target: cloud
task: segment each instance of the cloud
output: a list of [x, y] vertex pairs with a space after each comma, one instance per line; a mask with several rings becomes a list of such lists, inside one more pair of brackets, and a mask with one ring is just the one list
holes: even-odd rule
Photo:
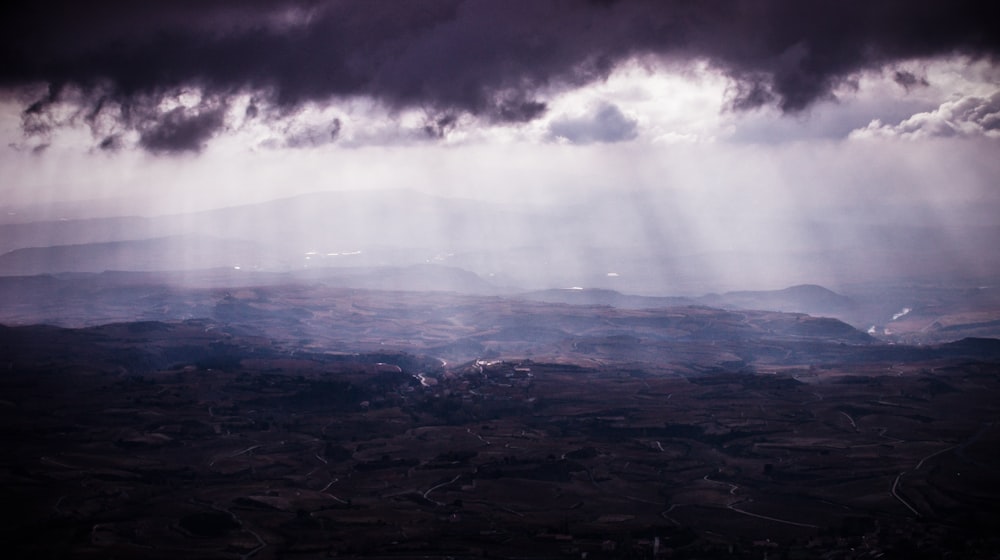
[[627, 116], [616, 106], [607, 102], [597, 107], [594, 113], [576, 117], [564, 117], [551, 121], [548, 132], [553, 139], [564, 139], [574, 144], [609, 143], [625, 141], [633, 139], [637, 136], [637, 120]]
[[283, 146], [294, 148], [319, 146], [337, 141], [340, 135], [343, 126], [341, 118], [334, 118], [330, 121], [325, 123], [310, 125], [299, 125], [291, 128], [286, 132], [283, 142]]
[[895, 125], [886, 124], [879, 120], [873, 120], [865, 127], [851, 132], [852, 138], [880, 137], [895, 137], [912, 139], [934, 137], [981, 137], [1000, 138], [1000, 91], [989, 97], [966, 96], [954, 101], [949, 101], [932, 111], [917, 113]]
[[911, 72], [903, 70], [894, 71], [893, 78], [894, 81], [908, 91], [915, 87], [927, 87], [930, 85], [926, 77], [919, 77]]
[[98, 143], [98, 148], [103, 151], [116, 152], [122, 148], [122, 139], [120, 135], [113, 134], [105, 137]]
[[192, 111], [182, 107], [177, 107], [161, 115], [154, 121], [141, 125], [139, 144], [148, 151], [156, 153], [168, 153], [199, 152], [204, 146], [207, 140], [217, 132], [222, 125], [225, 111], [220, 107], [204, 111]]
[[[705, 61], [734, 80], [731, 105], [738, 110], [772, 104], [788, 114], [802, 111], [819, 100], [828, 99], [856, 73], [902, 60], [959, 54], [995, 58], [1000, 47], [993, 25], [1000, 14], [997, 4], [972, 0], [947, 2], [762, 0], [753, 2], [621, 0], [617, 2], [432, 0], [349, 2], [309, 0], [150, 0], [142, 3], [125, 0], [20, 0], [0, 13], [0, 89], [46, 84], [51, 87], [38, 106], [29, 104], [27, 111], [44, 111], [71, 89], [82, 93], [80, 104], [159, 107], [159, 100], [193, 89], [214, 100], [249, 94], [257, 100], [247, 118], [260, 112], [293, 113], [308, 104], [353, 97], [369, 97], [391, 110], [422, 109], [433, 115], [474, 115], [483, 125], [530, 122], [547, 110], [546, 98], [555, 92], [604, 80], [621, 62], [643, 55], [675, 61]], [[146, 130], [123, 114], [123, 126], [139, 131], [145, 148], [166, 152], [196, 149], [225, 126], [213, 109], [177, 112], [163, 107], [154, 116], [163, 122]], [[895, 81], [908, 88], [921, 84], [918, 77], [900, 73]], [[448, 127], [432, 126], [428, 134], [437, 134]]]
[[430, 138], [437, 139], [442, 139], [453, 129], [458, 121], [458, 117], [453, 114], [445, 114], [434, 118], [429, 118], [423, 128], [424, 133]]

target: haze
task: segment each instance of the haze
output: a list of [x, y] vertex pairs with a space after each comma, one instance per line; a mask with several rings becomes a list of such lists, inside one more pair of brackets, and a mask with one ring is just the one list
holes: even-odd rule
[[[386, 265], [432, 262], [460, 267], [501, 284], [520, 287], [603, 287], [655, 295], [699, 294], [714, 290], [778, 288], [808, 282], [836, 286], [859, 282], [990, 284], [999, 270], [1000, 93], [994, 6], [984, 3], [834, 2], [666, 3], [323, 2], [290, 0], [281, 2], [91, 3], [38, 2], [4, 9], [0, 72], [4, 227], [5, 275], [65, 271], [52, 252], [35, 254], [28, 269], [9, 253], [43, 247], [170, 238], [172, 262], [137, 261], [131, 252], [103, 267], [154, 270], [176, 266], [279, 270], [344, 265], [341, 254], [379, 255], [358, 263]], [[224, 212], [196, 212], [286, 199], [309, 193], [334, 193]], [[126, 222], [77, 221], [118, 216], [142, 217]]]
[[0, 487], [10, 512], [0, 525], [4, 551], [13, 558], [726, 558], [1000, 558], [1000, 131], [1000, 3], [977, 0], [272, 0], [16, 0], [0, 9], [0, 268]]

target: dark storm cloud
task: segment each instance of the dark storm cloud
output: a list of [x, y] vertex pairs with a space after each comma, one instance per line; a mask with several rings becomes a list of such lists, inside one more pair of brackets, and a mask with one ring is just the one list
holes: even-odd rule
[[928, 81], [925, 77], [919, 77], [911, 72], [907, 71], [896, 71], [893, 75], [894, 81], [908, 91], [914, 87], [923, 86], [928, 86], [930, 85]]
[[122, 146], [122, 140], [120, 135], [108, 135], [102, 139], [98, 144], [98, 148], [103, 151], [114, 152], [120, 150]]
[[444, 138], [449, 131], [457, 124], [458, 118], [455, 114], [446, 114], [435, 118], [428, 119], [423, 128], [424, 133], [430, 138], [437, 139]]
[[139, 144], [150, 152], [166, 153], [199, 152], [207, 140], [216, 133], [223, 123], [223, 107], [202, 111], [191, 111], [178, 107], [163, 114], [158, 118], [141, 127]]
[[[288, 114], [308, 102], [326, 103], [341, 96], [370, 96], [392, 109], [423, 108], [433, 115], [472, 114], [487, 122], [525, 122], [544, 114], [546, 90], [578, 86], [604, 78], [621, 61], [635, 55], [650, 55], [672, 60], [704, 59], [736, 80], [731, 102], [739, 110], [772, 103], [787, 112], [796, 112], [825, 97], [859, 71], [910, 58], [954, 54], [995, 57], [998, 50], [997, 3], [984, 1], [890, 0], [881, 1], [721, 0], [622, 0], [617, 2], [445, 0], [327, 2], [304, 0], [90, 0], [23, 0], [0, 12], [0, 86], [49, 85], [49, 92], [34, 110], [43, 111], [69, 88], [128, 108], [137, 99], [152, 100], [194, 87], [215, 99], [250, 92], [260, 101], [247, 110], [247, 118], [266, 108]], [[162, 113], [163, 126], [142, 132], [144, 146], [171, 151], [199, 146], [224, 124], [207, 106], [193, 114]], [[448, 127], [434, 125], [427, 134], [437, 134]], [[907, 88], [909, 77], [901, 73], [897, 80]]]

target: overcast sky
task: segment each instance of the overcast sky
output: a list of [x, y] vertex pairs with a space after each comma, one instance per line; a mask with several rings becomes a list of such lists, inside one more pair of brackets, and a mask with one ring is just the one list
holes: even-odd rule
[[836, 212], [861, 220], [912, 220], [922, 223], [993, 223], [1000, 206], [1000, 77], [997, 3], [968, 1], [491, 1], [133, 0], [30, 1], [0, 9], [1, 198], [6, 205], [99, 199], [122, 200], [122, 212], [150, 214], [246, 202], [326, 189], [410, 188], [440, 194], [528, 204], [569, 203], [610, 192], [649, 191], [676, 203], [675, 211], [691, 222], [739, 221], [741, 215], [827, 217]]

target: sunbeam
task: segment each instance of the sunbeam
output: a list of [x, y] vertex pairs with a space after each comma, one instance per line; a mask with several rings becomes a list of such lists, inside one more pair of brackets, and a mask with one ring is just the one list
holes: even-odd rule
[[11, 558], [404, 558], [831, 558], [1000, 558], [1000, 454], [1000, 43], [1000, 3], [983, 1], [825, 0], [406, 0], [15, 0], [0, 8], [0, 477], [4, 553]]

